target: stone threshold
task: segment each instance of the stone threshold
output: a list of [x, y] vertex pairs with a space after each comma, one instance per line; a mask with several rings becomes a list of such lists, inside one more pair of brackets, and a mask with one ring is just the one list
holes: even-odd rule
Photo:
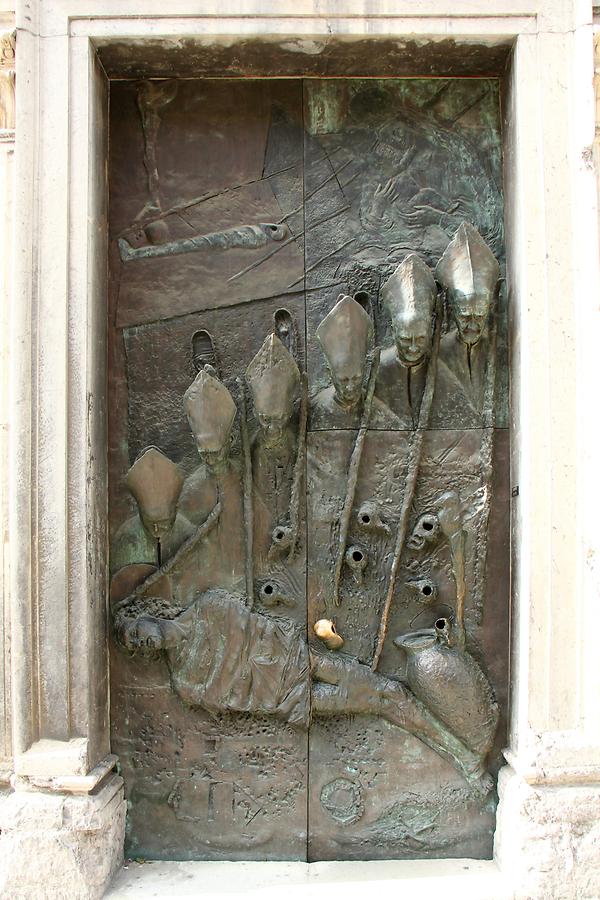
[[176, 862], [170, 861], [126, 862], [104, 897], [112, 900], [159, 897], [163, 900], [192, 897], [213, 898], [236, 897], [285, 900], [305, 898], [309, 890], [311, 900], [346, 900], [359, 896], [365, 900], [395, 900], [399, 896], [421, 900], [453, 900], [511, 900], [513, 894], [494, 862], [468, 859], [445, 860], [330, 862]]

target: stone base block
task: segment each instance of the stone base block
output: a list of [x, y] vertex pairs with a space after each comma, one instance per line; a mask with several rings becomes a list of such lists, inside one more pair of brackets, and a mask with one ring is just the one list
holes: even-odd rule
[[0, 896], [6, 900], [94, 900], [102, 896], [115, 872], [122, 864], [126, 806], [121, 778], [113, 774], [91, 795], [55, 794], [29, 790], [16, 790], [0, 804]]
[[509, 879], [514, 891], [514, 900], [598, 900], [600, 896], [600, 785], [531, 785], [507, 765], [500, 773], [499, 782], [500, 801], [497, 814], [497, 826], [495, 838], [495, 856], [501, 870]]

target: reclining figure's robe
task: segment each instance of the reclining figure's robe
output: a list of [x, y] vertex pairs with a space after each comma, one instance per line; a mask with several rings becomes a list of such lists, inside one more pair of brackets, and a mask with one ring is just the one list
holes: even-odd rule
[[214, 588], [204, 594], [187, 610], [171, 623], [180, 634], [169, 642], [166, 649], [173, 687], [184, 702], [217, 713], [226, 711], [273, 715], [297, 726], [308, 727], [310, 713], [310, 678], [308, 649], [303, 631], [288, 620], [273, 618], [250, 611], [241, 597]]

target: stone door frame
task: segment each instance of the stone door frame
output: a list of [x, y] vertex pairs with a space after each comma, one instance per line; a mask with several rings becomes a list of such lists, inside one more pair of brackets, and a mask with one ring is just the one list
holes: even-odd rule
[[[53, 797], [114, 811], [96, 826], [113, 834], [106, 879], [122, 848], [122, 786], [110, 754], [107, 631], [107, 454], [106, 401], [107, 185], [107, 64], [113, 77], [131, 74], [132, 59], [145, 60], [145, 74], [159, 74], [165, 59], [180, 60], [219, 41], [235, 50], [251, 40], [265, 42], [265, 54], [286, 43], [302, 74], [323, 42], [401, 40], [393, 74], [404, 75], [402, 59], [408, 57], [413, 75], [502, 74], [507, 266], [511, 333], [512, 563], [511, 713], [507, 765], [501, 772], [496, 847], [498, 864], [524, 885], [559, 875], [568, 863], [549, 822], [554, 815], [577, 841], [600, 796], [600, 656], [589, 633], [597, 613], [600, 485], [595, 463], [597, 390], [600, 280], [596, 180], [592, 160], [594, 133], [592, 4], [576, 0], [499, 0], [492, 5], [482, 0], [372, 0], [205, 0], [174, 0], [167, 16], [160, 0], [20, 0], [17, 11], [17, 123], [15, 285], [10, 334], [10, 570], [13, 785], [21, 810]], [[545, 873], [530, 871], [526, 849], [535, 846], [548, 862]], [[18, 842], [19, 822], [12, 818], [4, 828]]]

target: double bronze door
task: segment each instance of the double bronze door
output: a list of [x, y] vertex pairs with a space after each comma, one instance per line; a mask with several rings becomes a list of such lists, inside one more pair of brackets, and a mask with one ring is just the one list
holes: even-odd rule
[[[503, 266], [498, 85], [493, 80], [175, 80], [114, 83], [111, 93], [109, 390], [112, 668], [111, 703], [113, 751], [119, 756], [129, 801], [128, 850], [131, 855], [175, 859], [329, 859], [487, 857], [491, 852], [506, 695], [508, 564], [505, 297], [497, 286], [476, 343], [468, 348], [440, 280], [429, 302], [426, 291], [445, 252], [477, 262], [475, 230]], [[402, 365], [402, 340], [414, 341], [407, 315], [430, 324], [419, 365]]]

